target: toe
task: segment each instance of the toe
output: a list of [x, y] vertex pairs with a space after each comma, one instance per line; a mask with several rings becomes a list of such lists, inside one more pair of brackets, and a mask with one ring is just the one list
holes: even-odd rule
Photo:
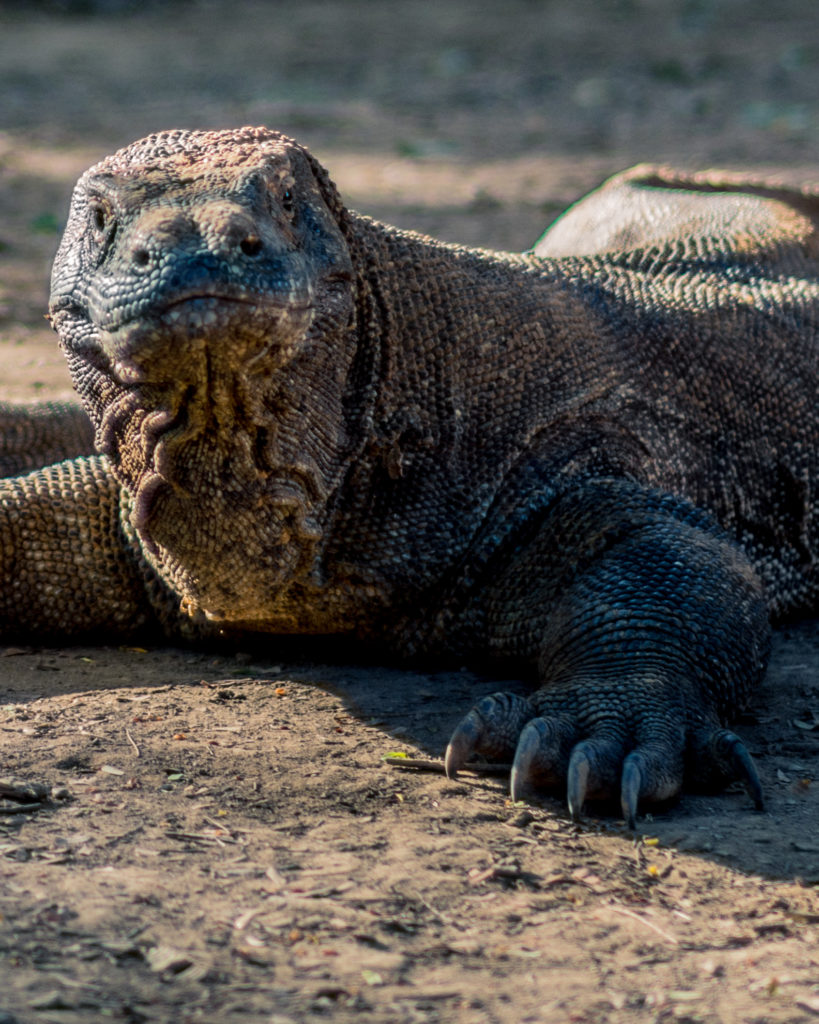
[[569, 762], [566, 781], [567, 799], [570, 814], [574, 820], [579, 820], [586, 799], [609, 799], [616, 790], [620, 766], [624, 753], [624, 745], [623, 740], [615, 736], [600, 733], [580, 742], [573, 748]]
[[448, 778], [454, 778], [473, 753], [481, 754], [492, 760], [510, 760], [514, 751], [518, 738], [526, 722], [534, 716], [534, 710], [529, 701], [515, 694], [500, 692], [484, 698], [463, 718], [453, 733], [447, 748], [445, 758], [445, 767]]
[[641, 802], [659, 803], [670, 799], [681, 790], [683, 782], [683, 763], [682, 750], [669, 745], [651, 744], [646, 743], [633, 749], [624, 760], [622, 769], [620, 794], [622, 813], [628, 827], [633, 830], [635, 826], [638, 807]]
[[525, 799], [530, 790], [555, 788], [563, 783], [572, 745], [577, 737], [576, 728], [566, 720], [551, 718], [534, 718], [525, 725], [520, 735], [515, 754], [510, 781], [511, 796], [514, 801]]
[[764, 801], [761, 783], [754, 761], [743, 741], [732, 731], [722, 728], [700, 730], [691, 734], [687, 756], [690, 780], [699, 788], [716, 789], [735, 781], [742, 782], [754, 803], [755, 808], [760, 811], [764, 809]]

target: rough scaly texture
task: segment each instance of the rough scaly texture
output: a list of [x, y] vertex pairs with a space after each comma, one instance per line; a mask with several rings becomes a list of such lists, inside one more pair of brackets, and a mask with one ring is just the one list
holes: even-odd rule
[[740, 740], [723, 726], [765, 670], [769, 616], [812, 611], [817, 605], [817, 387], [819, 383], [816, 193], [641, 169], [614, 181], [559, 220], [531, 255], [466, 250], [373, 222], [345, 209], [323, 168], [297, 143], [265, 128], [224, 132], [167, 132], [135, 143], [90, 170], [80, 179], [52, 276], [51, 314], [102, 453], [5, 482], [0, 509], [0, 549], [7, 578], [2, 615], [6, 631], [62, 632], [159, 626], [168, 634], [349, 632], [414, 653], [506, 658], [539, 674], [541, 686], [528, 699], [503, 693], [486, 698], [456, 728], [446, 756], [452, 774], [475, 752], [511, 759], [514, 796], [534, 786], [564, 790], [576, 815], [586, 798], [618, 796], [630, 823], [640, 803], [670, 798], [686, 779], [711, 785], [742, 777], [760, 805], [757, 772]]

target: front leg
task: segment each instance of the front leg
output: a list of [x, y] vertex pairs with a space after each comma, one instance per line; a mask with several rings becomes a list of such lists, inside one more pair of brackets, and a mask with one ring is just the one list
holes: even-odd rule
[[454, 775], [473, 751], [512, 760], [512, 796], [518, 800], [530, 786], [566, 792], [571, 813], [577, 817], [585, 800], [619, 796], [625, 819], [633, 827], [638, 804], [664, 801], [679, 792], [685, 781], [718, 786], [737, 778], [745, 780], [758, 808], [763, 803], [757, 774], [746, 748], [723, 724], [740, 707], [763, 674], [769, 642], [768, 617], [760, 583], [744, 554], [705, 513], [678, 498], [650, 491], [628, 481], [594, 480], [581, 482], [555, 502], [531, 541], [518, 550], [487, 588], [484, 613], [489, 644], [494, 653], [537, 660], [542, 687], [528, 699], [501, 693], [482, 700], [457, 727], [447, 750], [447, 771]]
[[0, 570], [3, 579], [0, 594], [0, 636], [64, 637], [95, 633], [108, 637], [130, 635], [157, 621], [147, 595], [151, 587], [150, 575], [128, 544], [120, 524], [120, 491], [103, 456], [70, 460], [26, 475], [0, 481]]
[[0, 477], [13, 476], [70, 458], [93, 454], [93, 430], [88, 416], [78, 404], [67, 402], [44, 402], [22, 405], [0, 402]]

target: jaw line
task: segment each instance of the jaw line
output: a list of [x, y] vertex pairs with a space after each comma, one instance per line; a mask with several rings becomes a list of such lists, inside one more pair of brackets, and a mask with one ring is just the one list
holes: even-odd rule
[[[313, 319], [315, 310], [312, 298], [296, 303], [276, 300], [268, 296], [250, 297], [198, 292], [175, 299], [163, 306], [160, 311], [107, 326], [95, 322], [97, 345], [105, 355], [108, 365], [104, 371], [123, 387], [152, 383], [149, 372], [134, 359], [135, 352], [130, 350], [134, 340], [138, 349], [140, 336], [157, 340], [164, 334], [172, 336], [175, 331], [182, 331], [190, 336], [201, 335], [203, 340], [211, 334], [230, 330], [230, 313], [220, 325], [219, 308], [242, 308], [248, 311], [245, 322], [261, 334], [268, 335], [276, 318], [282, 321], [297, 320], [298, 334], [306, 334]], [[258, 363], [269, 350], [274, 341], [270, 338], [263, 338], [258, 351], [244, 360], [245, 370]], [[204, 316], [201, 323], [185, 323], [186, 309], [192, 316], [198, 312]], [[205, 316], [214, 317], [206, 321]]]
[[142, 325], [148, 330], [171, 326], [164, 322], [168, 313], [177, 309], [198, 302], [204, 303], [222, 303], [233, 306], [244, 306], [256, 311], [273, 312], [277, 311], [283, 314], [302, 314], [313, 309], [312, 297], [299, 302], [290, 302], [286, 299], [277, 299], [263, 293], [255, 293], [251, 295], [232, 295], [227, 293], [195, 291], [188, 294], [183, 293], [165, 304], [157, 311], [152, 311], [144, 315], [122, 320], [107, 325], [96, 321], [97, 330], [101, 333], [115, 335], [130, 328], [137, 328]]

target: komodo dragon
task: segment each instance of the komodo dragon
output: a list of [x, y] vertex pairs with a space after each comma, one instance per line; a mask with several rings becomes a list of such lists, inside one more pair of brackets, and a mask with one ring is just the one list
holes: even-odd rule
[[723, 725], [762, 677], [769, 641], [769, 619], [816, 611], [819, 592], [819, 481], [818, 192], [650, 173], [622, 178], [569, 212], [540, 242], [537, 255], [470, 250], [386, 226], [346, 210], [324, 170], [302, 146], [274, 131], [247, 128], [220, 132], [170, 131], [136, 142], [91, 168], [79, 181], [53, 271], [50, 315], [94, 431], [95, 456], [71, 408], [38, 409], [36, 423], [22, 409], [3, 408], [13, 467], [38, 458], [44, 468], [3, 481], [0, 514], [4, 635], [128, 634], [154, 625], [172, 637], [232, 633], [344, 633], [385, 642], [401, 653], [503, 658], [538, 672], [542, 686], [527, 698], [502, 692], [485, 698], [457, 725], [446, 755], [451, 775], [475, 752], [513, 761], [511, 784], [516, 799], [533, 787], [564, 792], [576, 817], [586, 798], [617, 798], [632, 827], [639, 805], [668, 799], [686, 783], [715, 786], [740, 778], [761, 807], [759, 778], [744, 744]]

